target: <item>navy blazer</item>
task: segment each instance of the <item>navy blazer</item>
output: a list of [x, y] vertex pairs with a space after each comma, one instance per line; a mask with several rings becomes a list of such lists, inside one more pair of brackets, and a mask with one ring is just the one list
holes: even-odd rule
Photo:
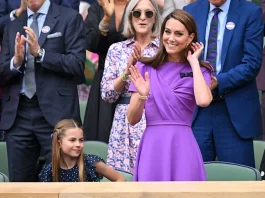
[[[35, 62], [36, 92], [41, 110], [46, 120], [53, 126], [59, 121], [66, 118], [76, 118], [80, 121], [79, 106], [79, 102], [75, 78], [78, 76], [84, 76], [84, 70], [86, 46], [86, 35], [82, 18], [80, 14], [71, 9], [51, 3], [44, 25], [50, 27], [50, 31], [46, 33], [41, 32], [39, 39], [39, 45], [45, 49], [45, 55], [42, 63]], [[0, 125], [0, 129], [7, 130], [12, 126], [16, 117], [16, 113], [18, 106], [23, 76], [24, 62], [20, 69], [21, 73], [10, 70], [10, 61], [14, 54], [14, 50], [16, 31], [24, 35], [26, 34], [23, 28], [27, 23], [27, 13], [24, 13], [17, 19], [8, 24], [5, 29], [3, 40], [3, 50], [0, 54], [0, 86], [9, 88], [2, 98], [2, 115]], [[48, 38], [47, 35], [61, 32], [60, 36]]]
[[[0, 0], [0, 40], [2, 40], [2, 36], [3, 34], [4, 28], [10, 21], [10, 13], [14, 10], [20, 7], [21, 0]], [[61, 5], [75, 9], [77, 11], [79, 11], [79, 8], [80, 0], [51, 0], [51, 2], [53, 2], [57, 4], [57, 5]]]
[[[231, 0], [230, 6], [227, 19], [227, 22], [232, 22], [235, 24], [235, 28], [231, 30], [226, 28], [225, 30], [221, 55], [221, 72], [217, 75], [219, 94], [225, 97], [225, 101], [228, 108], [229, 114], [232, 122], [239, 135], [243, 138], [250, 138], [261, 135], [262, 131], [261, 116], [261, 112], [258, 93], [256, 83], [256, 77], [259, 72], [261, 66], [262, 58], [263, 32], [263, 28], [262, 11], [260, 7], [250, 2], [243, 0]], [[209, 10], [209, 0], [199, 0], [183, 8], [187, 11], [194, 17], [197, 24], [199, 37], [199, 41], [205, 43], [205, 34], [206, 26]], [[202, 54], [201, 58], [205, 56]], [[196, 120], [196, 113], [194, 118]]]

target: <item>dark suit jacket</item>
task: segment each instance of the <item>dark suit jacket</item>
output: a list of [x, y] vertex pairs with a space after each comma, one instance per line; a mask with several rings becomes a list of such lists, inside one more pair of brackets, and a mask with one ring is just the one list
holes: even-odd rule
[[[262, 11], [260, 7], [250, 2], [243, 0], [231, 0], [230, 6], [227, 18], [227, 22], [232, 22], [235, 24], [235, 28], [231, 30], [225, 29], [221, 55], [221, 72], [216, 76], [218, 81], [218, 87], [220, 95], [224, 96], [231, 120], [239, 135], [243, 138], [250, 138], [261, 135], [262, 130], [261, 117], [261, 112], [258, 93], [256, 83], [256, 77], [261, 67], [262, 55], [263, 31]], [[205, 34], [206, 26], [209, 10], [209, 0], [199, 0], [183, 8], [185, 10], [192, 14], [197, 24], [199, 36], [199, 41], [205, 42]]]
[[[259, 75], [257, 77], [257, 85], [259, 90], [265, 91], [265, 47], [263, 50], [263, 55], [262, 66], [260, 70]], [[263, 22], [265, 25], [265, 0], [261, 0], [261, 6], [263, 14]], [[265, 35], [265, 27], [264, 29], [264, 37]]]
[[[10, 13], [14, 10], [20, 7], [21, 0], [0, 0], [0, 44], [2, 39], [4, 28], [10, 21]], [[57, 4], [57, 5], [61, 5], [75, 9], [77, 11], [79, 11], [79, 8], [80, 0], [51, 0], [51, 2], [53, 2]]]
[[[81, 15], [71, 9], [51, 3], [44, 25], [50, 27], [50, 31], [46, 33], [41, 32], [39, 39], [40, 46], [45, 49], [45, 55], [42, 63], [35, 63], [36, 88], [36, 92], [41, 110], [44, 116], [49, 123], [54, 126], [59, 121], [65, 118], [78, 118], [80, 121], [79, 110], [79, 104], [76, 84], [74, 78], [77, 76], [84, 76], [84, 69], [86, 42], [86, 35], [84, 29], [84, 24]], [[10, 61], [14, 54], [15, 37], [17, 31], [25, 35], [25, 31], [23, 30], [23, 26], [27, 25], [27, 13], [25, 13], [17, 19], [10, 23], [6, 26], [3, 41], [3, 50], [0, 56], [0, 86], [8, 87], [7, 91], [4, 95], [2, 99], [3, 110], [0, 125], [0, 129], [7, 130], [12, 126], [16, 117], [16, 113], [19, 101], [19, 97], [22, 84], [23, 72], [25, 67], [23, 63], [20, 69], [22, 73], [10, 70]], [[61, 32], [62, 36], [54, 38], [47, 38], [47, 34], [52, 34], [57, 32]]]

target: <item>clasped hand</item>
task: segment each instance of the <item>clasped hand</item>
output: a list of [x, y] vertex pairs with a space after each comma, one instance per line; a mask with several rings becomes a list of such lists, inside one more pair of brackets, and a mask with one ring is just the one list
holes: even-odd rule
[[14, 65], [15, 67], [19, 67], [23, 63], [25, 54], [25, 44], [27, 41], [28, 45], [28, 49], [30, 54], [35, 57], [37, 56], [37, 52], [40, 48], [38, 41], [38, 38], [34, 31], [30, 28], [25, 26], [24, 29], [26, 33], [28, 36], [28, 38], [27, 39], [24, 35], [20, 35], [19, 31], [18, 33], [17, 31], [15, 42], [15, 50], [14, 61]]

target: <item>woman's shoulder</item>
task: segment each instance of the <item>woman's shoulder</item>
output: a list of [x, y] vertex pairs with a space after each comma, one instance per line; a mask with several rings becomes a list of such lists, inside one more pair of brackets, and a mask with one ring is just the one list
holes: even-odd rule
[[39, 180], [42, 182], [51, 182], [52, 180], [52, 164], [50, 163], [45, 165], [44, 166], [42, 170], [39, 175]]

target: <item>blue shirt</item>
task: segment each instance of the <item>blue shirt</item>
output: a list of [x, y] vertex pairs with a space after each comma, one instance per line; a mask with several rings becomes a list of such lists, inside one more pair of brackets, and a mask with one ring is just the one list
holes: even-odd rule
[[[50, 4], [50, 0], [46, 0], [44, 4], [42, 6], [37, 12], [37, 13], [41, 13], [40, 14], [37, 19], [38, 22], [39, 34], [38, 36], [40, 36], [41, 30], [44, 24], [51, 2]], [[27, 9], [27, 14], [28, 18], [27, 22], [27, 26], [30, 27], [30, 26], [33, 21], [33, 14], [35, 13], [28, 8]], [[17, 70], [15, 71], [20, 72], [19, 69], [21, 67], [15, 68], [13, 64], [14, 56], [11, 60], [10, 65], [10, 69], [13, 70]], [[22, 86], [20, 93], [24, 93], [25, 83], [23, 77]], [[45, 55], [45, 51], [44, 49], [44, 53], [40, 61], [41, 63], [43, 60]], [[28, 45], [26, 42], [26, 54], [28, 50]], [[26, 67], [26, 64], [25, 65]]]
[[[221, 70], [221, 55], [223, 40], [225, 30], [227, 19], [227, 17], [231, 0], [227, 0], [223, 5], [219, 7], [222, 11], [218, 14], [218, 21], [219, 19], [218, 28], [217, 47], [217, 54], [216, 65], [216, 69], [217, 75]], [[205, 49], [204, 60], [206, 60], [207, 51], [208, 43], [208, 39], [210, 28], [211, 21], [214, 15], [214, 11], [213, 10], [217, 7], [211, 4], [210, 3], [210, 8], [207, 21], [205, 36]]]

